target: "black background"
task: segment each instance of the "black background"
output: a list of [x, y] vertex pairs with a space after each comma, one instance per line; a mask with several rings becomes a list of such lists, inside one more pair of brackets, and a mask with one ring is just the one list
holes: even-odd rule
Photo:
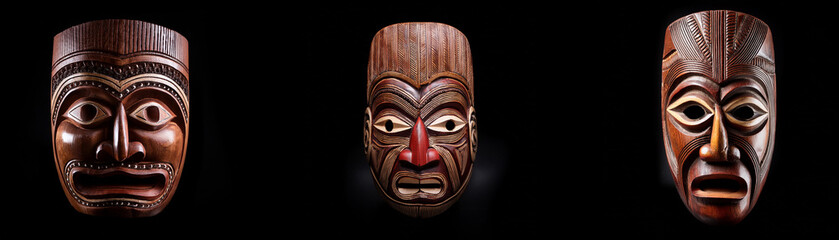
[[[532, 236], [616, 235], [663, 236], [729, 236], [770, 235], [780, 232], [820, 234], [837, 231], [837, 156], [839, 112], [836, 97], [834, 27], [826, 6], [800, 3], [767, 5], [762, 3], [657, 5], [583, 3], [578, 5], [498, 5], [432, 7], [428, 6], [350, 7], [249, 5], [192, 7], [65, 6], [31, 7], [3, 16], [4, 73], [3, 126], [8, 126], [3, 165], [2, 216], [13, 221], [2, 229], [61, 235], [66, 231], [102, 235], [129, 232], [133, 235], [238, 233], [253, 236], [274, 236], [266, 234], [310, 234], [316, 236], [434, 237], [527, 235]], [[49, 82], [52, 36], [73, 25], [104, 18], [127, 18], [152, 22], [177, 31], [189, 39], [191, 124], [187, 156], [180, 185], [169, 206], [156, 217], [137, 219], [94, 218], [73, 211], [62, 191], [50, 151]], [[706, 226], [692, 217], [675, 192], [664, 157], [660, 118], [660, 67], [664, 30], [670, 22], [690, 13], [713, 9], [731, 9], [751, 14], [769, 24], [774, 37], [778, 86], [778, 121], [774, 157], [762, 195], [750, 215], [737, 226], [723, 227]], [[449, 211], [430, 219], [410, 219], [390, 209], [377, 194], [362, 152], [362, 130], [369, 45], [374, 33], [389, 24], [411, 21], [433, 21], [449, 24], [461, 30], [469, 40], [473, 55], [476, 106], [479, 122], [479, 149], [472, 179], [463, 197]]]

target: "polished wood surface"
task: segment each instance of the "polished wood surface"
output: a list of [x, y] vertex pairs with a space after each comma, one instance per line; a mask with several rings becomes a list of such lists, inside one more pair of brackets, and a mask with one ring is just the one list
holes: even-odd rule
[[672, 175], [681, 198], [696, 218], [708, 224], [735, 224], [743, 220], [749, 213], [760, 195], [771, 162], [774, 144], [776, 116], [775, 60], [771, 30], [764, 22], [748, 14], [725, 10], [696, 12], [673, 22], [666, 30], [662, 60], [661, 104], [665, 149]]
[[367, 84], [368, 107], [365, 111], [364, 142], [371, 173], [376, 181], [378, 189], [391, 207], [408, 216], [422, 218], [436, 216], [452, 206], [462, 195], [470, 179], [477, 148], [477, 123], [474, 108], [471, 50], [465, 36], [454, 27], [442, 23], [422, 22], [410, 22], [390, 25], [382, 29], [374, 36], [370, 49]]
[[110, 19], [89, 22], [74, 26], [56, 35], [54, 39], [51, 87], [51, 112], [53, 149], [56, 168], [67, 198], [76, 210], [85, 214], [124, 217], [148, 217], [160, 213], [170, 201], [178, 185], [186, 153], [189, 125], [189, 81], [187, 40], [177, 32], [155, 24], [133, 20]]

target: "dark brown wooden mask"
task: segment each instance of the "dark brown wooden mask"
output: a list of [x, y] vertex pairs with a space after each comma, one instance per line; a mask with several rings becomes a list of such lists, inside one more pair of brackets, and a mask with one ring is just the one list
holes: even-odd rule
[[443, 212], [459, 199], [469, 181], [477, 147], [477, 125], [473, 102], [473, 86], [471, 54], [467, 38], [454, 27], [438, 23], [400, 23], [383, 28], [373, 38], [369, 58], [367, 87], [368, 105], [365, 116], [364, 145], [371, 172], [379, 190], [393, 208], [409, 216], [422, 218], [434, 216]]
[[672, 175], [682, 200], [695, 217], [706, 224], [736, 224], [746, 217], [754, 205], [761, 191], [770, 165], [774, 142], [776, 118], [776, 82], [772, 33], [766, 24], [753, 16], [733, 11], [716, 10], [695, 13], [684, 17], [672, 23], [666, 30], [662, 66], [661, 104], [665, 149]]
[[178, 184], [186, 152], [189, 127], [188, 54], [186, 39], [175, 31], [153, 24], [134, 20], [101, 20], [76, 25], [56, 35], [54, 39], [51, 90], [51, 114], [54, 160], [66, 197], [76, 210], [85, 214], [127, 217], [143, 217], [156, 215], [169, 203]]

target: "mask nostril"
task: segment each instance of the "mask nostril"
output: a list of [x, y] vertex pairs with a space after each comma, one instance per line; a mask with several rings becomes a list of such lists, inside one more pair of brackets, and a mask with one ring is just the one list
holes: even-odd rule
[[734, 147], [729, 147], [727, 146], [720, 150], [714, 149], [711, 146], [711, 144], [704, 144], [699, 150], [699, 156], [701, 160], [708, 162], [724, 162], [735, 161], [740, 159], [740, 152], [738, 148]]
[[711, 148], [711, 144], [706, 144], [701, 147], [699, 153], [701, 161], [702, 160], [708, 162], [717, 162], [722, 161], [719, 156], [718, 149]]
[[117, 155], [114, 146], [111, 142], [106, 141], [99, 144], [95, 151], [95, 159], [101, 161], [107, 161], [130, 162], [139, 162], [145, 160], [145, 149], [141, 143], [137, 142], [130, 142], [128, 147], [128, 151], [126, 156], [124, 159], [120, 159]]
[[145, 156], [145, 150], [143, 146], [140, 142], [130, 142], [129, 144], [128, 151], [128, 155], [126, 159], [123, 161], [128, 162], [139, 162], [144, 160]]
[[738, 161], [742, 158], [741, 157], [740, 149], [732, 146], [732, 147], [729, 148], [728, 155], [728, 160], [731, 161]]
[[113, 161], [115, 160], [114, 153], [114, 149], [113, 145], [109, 142], [101, 142], [97, 147], [95, 154], [96, 159], [102, 161]]
[[426, 164], [419, 166], [409, 161], [401, 160], [397, 162], [401, 168], [408, 169], [418, 172], [428, 169], [434, 168], [438, 166], [440, 163], [440, 161], [431, 161]]

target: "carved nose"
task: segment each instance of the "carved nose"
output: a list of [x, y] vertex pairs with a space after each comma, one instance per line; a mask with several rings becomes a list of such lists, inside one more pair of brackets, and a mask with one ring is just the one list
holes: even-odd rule
[[138, 158], [138, 160], [144, 159], [145, 153], [144, 146], [139, 142], [129, 142], [126, 111], [123, 105], [119, 103], [116, 116], [115, 116], [112, 134], [113, 135], [110, 141], [104, 141], [97, 146], [96, 153], [96, 159], [101, 160], [105, 160], [110, 159], [121, 162], [131, 158]]
[[721, 108], [716, 105], [712, 126], [710, 143], [704, 144], [700, 149], [700, 159], [707, 162], [717, 162], [719, 163], [735, 161], [739, 160], [740, 152], [736, 147], [730, 147], [728, 141], [727, 133], [723, 122]]
[[416, 123], [413, 128], [412, 131], [408, 148], [402, 150], [399, 155], [398, 160], [407, 162], [414, 166], [421, 167], [433, 162], [440, 160], [440, 156], [436, 149], [430, 147], [427, 134], [426, 127], [420, 118], [418, 118]]

